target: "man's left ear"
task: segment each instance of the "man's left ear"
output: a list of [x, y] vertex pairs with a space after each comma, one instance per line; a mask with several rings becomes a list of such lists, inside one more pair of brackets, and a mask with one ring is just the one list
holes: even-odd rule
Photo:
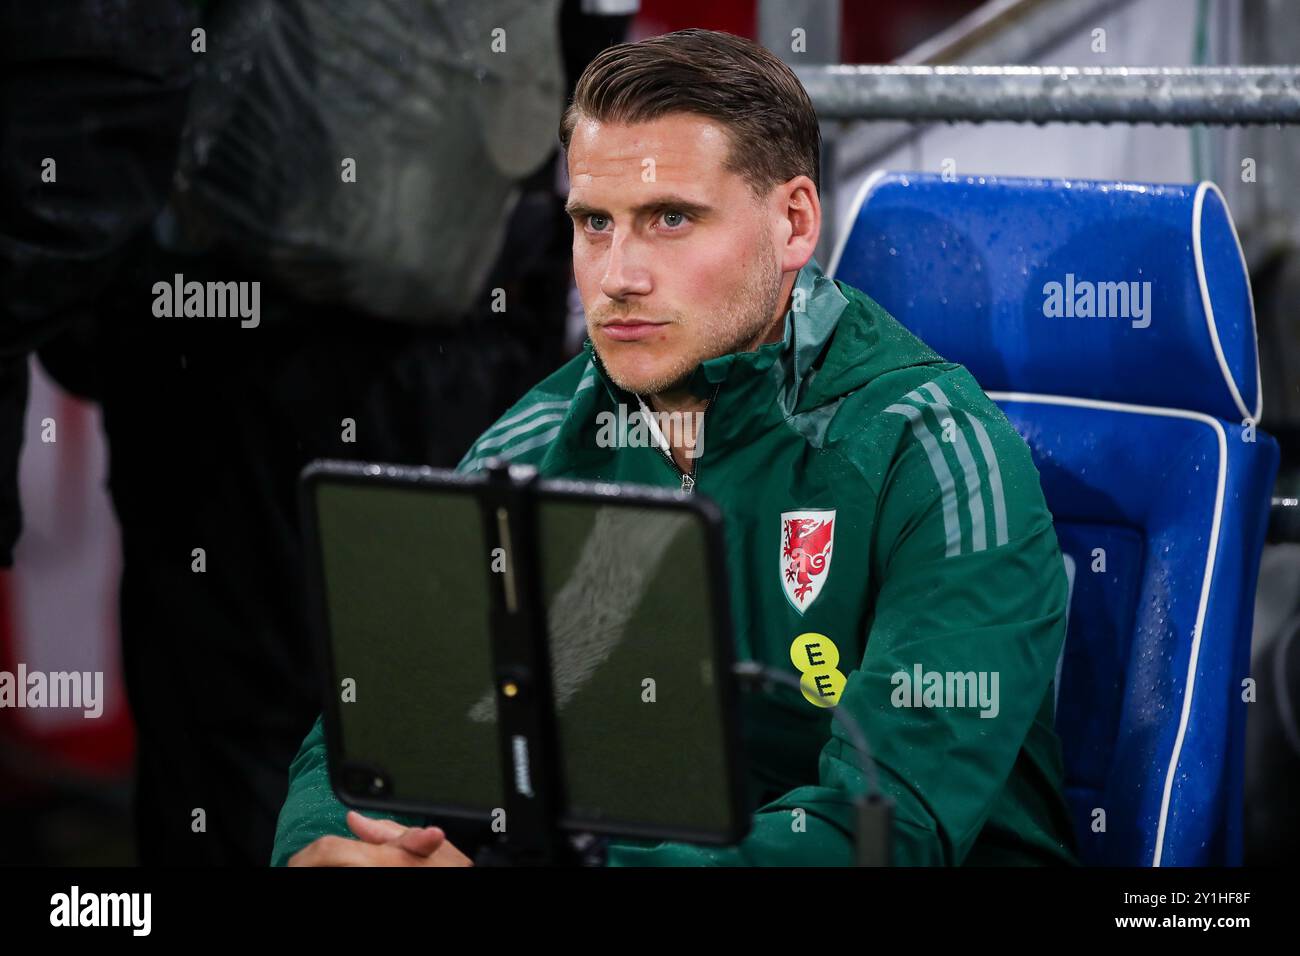
[[816, 187], [811, 178], [801, 174], [781, 186], [779, 192], [782, 209], [781, 214], [788, 228], [787, 238], [781, 253], [781, 271], [786, 272], [799, 271], [812, 257], [819, 241], [821, 225], [821, 207]]

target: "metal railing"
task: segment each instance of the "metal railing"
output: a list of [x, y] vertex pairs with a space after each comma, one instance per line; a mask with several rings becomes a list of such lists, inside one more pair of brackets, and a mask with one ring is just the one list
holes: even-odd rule
[[842, 120], [965, 121], [1193, 124], [1234, 125], [1300, 123], [1300, 66], [1236, 67], [1114, 67], [835, 65], [802, 67], [795, 69], [821, 118]]

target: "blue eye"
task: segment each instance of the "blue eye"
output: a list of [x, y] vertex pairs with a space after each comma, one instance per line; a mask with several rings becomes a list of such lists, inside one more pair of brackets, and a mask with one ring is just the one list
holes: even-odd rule
[[[672, 228], [676, 228], [685, 222], [685, 215], [679, 212], [670, 211], [663, 213], [663, 217], [665, 224]], [[677, 221], [671, 221], [671, 217], [675, 217]]]
[[591, 215], [588, 219], [588, 223], [597, 231], [603, 231], [605, 225], [608, 221], [608, 217], [600, 215]]

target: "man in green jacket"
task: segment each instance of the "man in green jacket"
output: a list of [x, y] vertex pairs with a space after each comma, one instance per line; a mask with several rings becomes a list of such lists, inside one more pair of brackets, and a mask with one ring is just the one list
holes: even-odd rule
[[[1028, 447], [964, 368], [935, 354], [862, 292], [826, 278], [812, 257], [820, 232], [818, 126], [808, 95], [788, 68], [764, 49], [731, 35], [692, 30], [607, 49], [584, 72], [560, 131], [569, 164], [574, 273], [590, 333], [582, 352], [530, 391], [469, 449], [459, 469], [477, 471], [494, 457], [535, 466], [542, 475], [678, 487], [714, 498], [724, 510], [737, 659], [752, 659], [800, 678], [803, 693], [763, 696], [743, 710], [751, 792], [758, 808], [743, 842], [721, 849], [676, 842], [615, 841], [607, 849], [610, 865], [848, 865], [854, 861], [854, 795], [863, 791], [860, 756], [830, 710], [845, 707], [866, 732], [883, 790], [893, 802], [893, 861], [899, 865], [1073, 864], [1074, 836], [1063, 796], [1061, 746], [1055, 733], [1053, 679], [1065, 632], [1068, 579]], [[319, 720], [291, 767], [290, 791], [279, 820], [274, 864], [469, 865], [469, 858], [439, 828], [411, 818], [370, 818], [345, 810], [331, 791]]]

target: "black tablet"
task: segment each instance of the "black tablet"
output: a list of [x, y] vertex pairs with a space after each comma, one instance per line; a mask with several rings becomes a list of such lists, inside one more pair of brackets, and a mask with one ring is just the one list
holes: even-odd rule
[[[559, 825], [569, 830], [718, 844], [736, 843], [748, 829], [736, 699], [721, 513], [709, 499], [672, 490], [621, 484], [541, 480], [532, 485], [536, 582], [549, 654], [562, 794]], [[487, 531], [484, 473], [318, 461], [304, 471], [301, 484], [310, 594], [326, 683], [324, 718], [332, 784], [342, 802], [363, 809], [490, 820], [504, 805], [508, 782], [498, 738], [490, 608], [493, 577], [504, 569]]]

